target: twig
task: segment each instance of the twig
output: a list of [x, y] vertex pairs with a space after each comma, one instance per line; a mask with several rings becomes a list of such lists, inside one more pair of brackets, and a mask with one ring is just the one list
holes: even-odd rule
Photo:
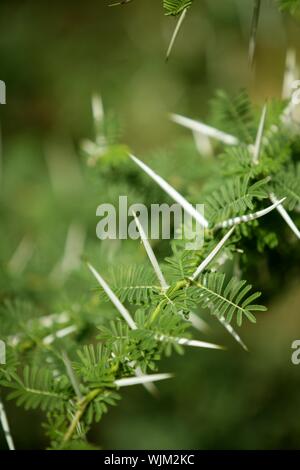
[[66, 369], [68, 375], [74, 390], [79, 400], [83, 399], [80, 389], [80, 385], [77, 377], [74, 372], [71, 362], [68, 357], [66, 352], [62, 352], [62, 359], [65, 365]]

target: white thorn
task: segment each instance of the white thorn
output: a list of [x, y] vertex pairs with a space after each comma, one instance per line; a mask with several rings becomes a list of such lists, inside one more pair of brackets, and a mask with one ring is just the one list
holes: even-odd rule
[[11, 258], [8, 264], [9, 271], [13, 274], [20, 274], [24, 271], [26, 267], [33, 255], [34, 249], [34, 245], [29, 238], [25, 236], [21, 241], [12, 257]]
[[241, 216], [235, 217], [219, 223], [215, 226], [215, 229], [222, 228], [230, 227], [234, 225], [238, 225], [238, 224], [251, 221], [264, 216], [273, 210], [285, 200], [287, 198], [283, 198], [280, 200], [264, 209], [261, 210], [254, 213], [248, 214]]
[[210, 253], [198, 267], [195, 271], [191, 277], [192, 280], [195, 280], [199, 275], [208, 265], [219, 252], [233, 232], [235, 228], [235, 226], [233, 226], [225, 235], [221, 240]]
[[114, 293], [106, 282], [96, 270], [90, 263], [87, 263], [88, 267], [100, 285], [106, 293], [111, 301], [124, 319], [127, 323], [131, 329], [137, 329], [137, 327], [132, 317], [128, 311], [120, 301], [116, 295]]
[[252, 65], [254, 60], [254, 56], [256, 47], [257, 31], [261, 2], [261, 0], [254, 0], [254, 8], [252, 18], [251, 30], [250, 35], [249, 45], [248, 56], [249, 64]]
[[[144, 388], [152, 395], [157, 397], [159, 392], [158, 391], [157, 387], [151, 382], [148, 382], [143, 384]], [[129, 361], [127, 357], [124, 359], [129, 362], [128, 363], [129, 367], [134, 368], [135, 370], [135, 375], [138, 377], [140, 377], [144, 375], [140, 367], [138, 366], [136, 366], [136, 361]], [[112, 351], [112, 357], [115, 357], [115, 355]]]
[[[144, 388], [152, 395], [152, 396], [157, 397], [159, 393], [158, 389], [154, 383], [152, 382], [147, 382], [143, 383]], [[144, 375], [140, 367], [136, 367], [135, 372], [135, 373], [137, 377], [141, 377]]]
[[263, 134], [265, 123], [267, 107], [267, 105], [264, 105], [261, 116], [257, 134], [255, 143], [253, 151], [253, 155], [252, 162], [254, 164], [258, 164], [261, 148]]
[[209, 329], [209, 327], [207, 323], [201, 318], [199, 316], [192, 312], [190, 312], [189, 316], [189, 320], [193, 327], [199, 331], [205, 333], [207, 333]]
[[104, 117], [105, 117], [102, 99], [100, 95], [94, 94], [92, 97], [92, 111], [94, 124], [94, 128], [96, 144], [96, 152], [99, 153], [99, 146], [101, 151], [105, 150], [107, 143], [106, 137], [103, 133], [103, 127]]
[[43, 340], [43, 344], [48, 345], [52, 344], [57, 338], [62, 338], [76, 331], [77, 331], [77, 327], [75, 325], [71, 325], [67, 327], [57, 331], [54, 333], [45, 337]]
[[6, 413], [3, 404], [0, 398], [0, 420], [3, 430], [4, 434], [9, 450], [15, 450], [15, 448], [14, 444], [9, 425]]
[[192, 339], [192, 340], [186, 338], [172, 337], [164, 335], [157, 335], [156, 338], [157, 340], [162, 342], [167, 341], [173, 341], [180, 345], [184, 346], [188, 346], [201, 348], [216, 349], [224, 349], [224, 347], [220, 345], [215, 344]]
[[61, 267], [62, 271], [68, 273], [75, 270], [79, 267], [81, 262], [80, 258], [83, 252], [86, 234], [83, 226], [76, 223], [72, 223], [69, 228], [67, 236], [63, 258], [61, 263]]
[[94, 121], [98, 124], [102, 124], [104, 117], [104, 111], [103, 104], [101, 96], [95, 93], [92, 97], [92, 112]]
[[213, 150], [209, 137], [200, 132], [192, 131], [196, 148], [200, 155], [204, 157], [211, 157], [213, 154]]
[[118, 387], [123, 387], [135, 385], [164, 380], [172, 377], [172, 374], [167, 373], [164, 373], [160, 374], [143, 375], [139, 377], [132, 377], [120, 379], [116, 380], [115, 383]]
[[183, 116], [176, 114], [171, 114], [170, 116], [172, 121], [195, 132], [197, 132], [220, 141], [226, 144], [231, 145], [238, 145], [239, 141], [236, 137], [219, 130], [213, 127], [207, 125], [203, 123]]
[[[299, 240], [300, 238], [300, 232], [299, 230], [286, 210], [282, 205], [283, 204], [278, 204], [276, 208], [277, 210], [288, 225], [297, 237]], [[279, 201], [277, 199], [275, 195], [276, 194], [271, 193], [270, 196], [270, 198], [271, 202], [275, 203]]]
[[55, 313], [48, 315], [43, 316], [38, 319], [39, 324], [45, 328], [49, 328], [53, 325], [57, 323], [65, 323], [69, 321], [70, 319], [68, 312], [64, 312], [57, 314]]
[[186, 15], [188, 8], [185, 8], [182, 12], [178, 20], [175, 28], [170, 41], [166, 55], [166, 61], [168, 61], [176, 39], [178, 34]]
[[297, 80], [298, 76], [298, 71], [296, 57], [296, 53], [295, 49], [288, 49], [286, 55], [285, 71], [284, 74], [282, 90], [282, 98], [285, 99], [290, 99], [292, 90], [292, 86], [295, 81]]
[[64, 252], [62, 258], [56, 265], [50, 275], [50, 277], [54, 282], [63, 283], [70, 273], [77, 270], [81, 263], [81, 256], [83, 252], [84, 248], [86, 234], [83, 226], [74, 222], [69, 226], [65, 243]]
[[195, 219], [202, 227], [207, 228], [209, 224], [207, 220], [203, 216], [200, 212], [199, 212], [179, 193], [168, 183], [161, 177], [157, 174], [149, 167], [144, 163], [134, 156], [130, 154], [130, 158], [146, 173], [161, 187], [164, 191], [180, 205], [181, 205], [183, 209]]
[[225, 328], [234, 339], [241, 345], [244, 350], [248, 351], [248, 349], [246, 345], [235, 330], [233, 328], [226, 320], [224, 317], [217, 317], [219, 321]]
[[140, 234], [142, 242], [144, 246], [150, 261], [157, 277], [163, 290], [167, 290], [169, 286], [168, 285], [165, 279], [158, 263], [157, 259], [147, 238], [143, 228], [139, 220], [139, 219], [134, 211], [132, 211], [135, 221], [136, 224]]

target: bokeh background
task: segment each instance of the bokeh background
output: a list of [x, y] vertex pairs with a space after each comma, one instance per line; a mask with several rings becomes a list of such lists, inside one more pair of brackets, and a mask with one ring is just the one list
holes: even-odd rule
[[[122, 256], [123, 262], [138, 261], [145, 256], [141, 250], [133, 250], [130, 243], [106, 249], [95, 237], [95, 208], [102, 202], [101, 183], [91, 179], [79, 149], [81, 140], [94, 134], [90, 103], [92, 92], [101, 93], [106, 109], [116, 112], [123, 132], [123, 140], [141, 157], [189, 137], [186, 132], [168, 121], [168, 112], [175, 112], [206, 120], [210, 100], [219, 87], [231, 93], [246, 87], [255, 103], [260, 104], [270, 97], [280, 97], [287, 47], [300, 49], [300, 19], [279, 14], [274, 1], [263, 0], [258, 34], [255, 64], [252, 69], [248, 67], [247, 53], [252, 7], [252, 0], [196, 0], [185, 21], [168, 64], [164, 61], [167, 45], [175, 24], [174, 19], [164, 17], [160, 0], [136, 0], [124, 7], [109, 8], [106, 0], [79, 2], [39, 2], [27, 0], [2, 0], [0, 6], [0, 78], [7, 84], [7, 104], [0, 107], [1, 125], [0, 207], [1, 225], [0, 243], [1, 269], [0, 297], [17, 295], [35, 302], [44, 310], [64, 307], [65, 298], [89, 295], [89, 289], [93, 284], [88, 276], [86, 282], [71, 281], [54, 283], [55, 262], [61, 259], [67, 231], [72, 223], [87, 227], [87, 238], [96, 266], [103, 258], [108, 264]], [[142, 387], [125, 390], [119, 407], [111, 410], [91, 432], [91, 440], [106, 448], [128, 449], [133, 448], [264, 449], [300, 447], [300, 367], [291, 364], [291, 343], [300, 337], [300, 305], [299, 278], [291, 275], [287, 281], [268, 297], [269, 311], [260, 317], [257, 325], [244, 325], [241, 333], [250, 350], [247, 354], [212, 320], [207, 338], [228, 345], [227, 353], [193, 350], [163, 361], [160, 369], [174, 371], [175, 379], [160, 385], [160, 398], [156, 400], [150, 397]], [[25, 413], [9, 403], [8, 412], [17, 448], [42, 448], [47, 445], [38, 412]], [[175, 181], [189, 164], [183, 155], [169, 164], [170, 178]], [[13, 257], [21, 242], [21, 265], [15, 262]], [[278, 266], [279, 270], [289, 272], [289, 266]], [[0, 447], [6, 448], [0, 431]]]

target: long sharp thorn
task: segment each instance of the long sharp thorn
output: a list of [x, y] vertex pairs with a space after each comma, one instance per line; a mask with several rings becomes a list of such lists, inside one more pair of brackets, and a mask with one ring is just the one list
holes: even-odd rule
[[196, 131], [192, 131], [195, 145], [197, 150], [201, 156], [207, 158], [207, 157], [211, 157], [213, 154], [213, 150], [209, 137], [201, 133]]
[[233, 328], [226, 320], [224, 317], [217, 317], [219, 321], [234, 339], [241, 345], [244, 350], [248, 352], [248, 349], [246, 345], [235, 330]]
[[214, 349], [224, 349], [224, 347], [223, 346], [212, 343], [205, 342], [186, 338], [172, 337], [167, 336], [163, 335], [157, 335], [156, 338], [157, 340], [162, 342], [171, 340], [182, 346], [188, 346], [201, 348]]
[[187, 8], [185, 8], [180, 15], [173, 33], [167, 50], [166, 57], [166, 61], [168, 61], [175, 42], [181, 27], [184, 20], [187, 12]]
[[253, 156], [252, 160], [253, 164], [258, 164], [261, 149], [263, 134], [265, 123], [267, 107], [266, 104], [263, 108], [259, 125], [255, 143], [253, 152]]
[[[299, 230], [286, 210], [282, 204], [278, 204], [276, 208], [277, 210], [288, 225], [297, 237], [299, 240], [300, 238], [300, 232]], [[271, 202], [275, 203], [279, 201], [277, 199], [275, 195], [276, 194], [271, 193], [270, 196], [270, 198]]]
[[254, 213], [236, 217], [232, 218], [217, 224], [215, 227], [215, 229], [230, 227], [234, 225], [236, 225], [254, 220], [264, 216], [279, 206], [286, 198], [282, 198], [282, 199], [278, 201], [264, 209], [261, 210]]
[[183, 116], [176, 114], [169, 114], [172, 121], [178, 124], [195, 132], [197, 132], [217, 140], [229, 145], [238, 145], [239, 141], [236, 137], [219, 130], [213, 127], [207, 125], [203, 123]]
[[249, 43], [249, 51], [248, 55], [249, 63], [252, 67], [253, 64], [256, 46], [257, 32], [261, 4], [261, 0], [254, 0], [254, 6], [252, 19], [250, 36]]
[[193, 327], [199, 331], [205, 333], [207, 333], [209, 329], [209, 325], [201, 318], [199, 316], [192, 312], [190, 312], [189, 316], [189, 320]]
[[55, 283], [62, 284], [67, 278], [69, 274], [73, 271], [77, 270], [80, 265], [80, 259], [84, 248], [85, 240], [86, 235], [84, 227], [74, 222], [69, 226], [67, 234], [64, 250], [61, 260], [56, 264], [50, 275], [50, 277]]
[[168, 183], [161, 177], [157, 174], [149, 167], [144, 163], [136, 157], [130, 154], [130, 158], [147, 174], [172, 198], [190, 215], [203, 227], [206, 228], [209, 226], [208, 222], [201, 213], [196, 210], [192, 205]]
[[92, 97], [91, 101], [93, 118], [95, 122], [99, 125], [102, 125], [104, 118], [104, 109], [102, 99], [100, 95], [96, 94], [95, 93]]
[[91, 103], [92, 107], [92, 112], [94, 124], [94, 128], [96, 144], [99, 146], [105, 147], [107, 143], [107, 140], [103, 132], [105, 115], [104, 111], [103, 102], [100, 94], [94, 94], [92, 97]]
[[163, 290], [167, 290], [169, 286], [168, 285], [165, 279], [158, 263], [157, 259], [147, 238], [143, 228], [139, 220], [139, 219], [134, 211], [132, 211], [135, 221], [136, 224], [140, 234], [142, 242], [144, 246], [150, 261], [157, 277]]
[[12, 257], [11, 258], [8, 264], [9, 271], [13, 274], [21, 274], [25, 269], [33, 255], [34, 251], [34, 245], [30, 239], [26, 235], [21, 241]]
[[[93, 266], [88, 263], [89, 268], [97, 280], [112, 302], [125, 320], [131, 329], [137, 329], [136, 325], [130, 314], [110, 288], [106, 282], [95, 269]], [[144, 387], [153, 395], [157, 395], [157, 390], [155, 386], [149, 381], [144, 382]], [[139, 367], [136, 367], [135, 370], [137, 377], [141, 377], [142, 373]]]
[[[143, 384], [144, 388], [152, 395], [157, 397], [159, 393], [157, 388], [154, 384], [150, 382], [147, 382]], [[138, 366], [136, 366], [136, 361], [129, 361], [127, 357], [126, 359], [130, 367], [134, 368], [135, 375], [138, 377], [140, 377], [144, 375], [140, 367]], [[115, 355], [112, 351], [112, 357], [115, 357]]]
[[143, 375], [139, 377], [132, 377], [120, 379], [116, 380], [115, 383], [118, 387], [122, 387], [129, 386], [154, 382], [163, 380], [171, 378], [174, 375], [167, 373], [163, 373], [161, 374], [160, 374]]
[[194, 347], [212, 349], [221, 349], [219, 350], [225, 349], [223, 346], [211, 343], [201, 341], [197, 340], [190, 340], [185, 338], [182, 338], [178, 339], [178, 344], [185, 346], [189, 346]]
[[285, 69], [282, 88], [282, 98], [285, 99], [289, 99], [291, 98], [291, 94], [293, 83], [297, 80], [298, 76], [298, 72], [296, 56], [296, 51], [293, 49], [288, 49], [286, 55], [286, 60]]
[[137, 327], [132, 317], [128, 311], [120, 301], [103, 278], [90, 263], [87, 263], [88, 267], [92, 273], [111, 301], [124, 319], [127, 323], [131, 329], [137, 329]]
[[[155, 384], [152, 382], [147, 382], [143, 383], [144, 388], [153, 396], [156, 397], [158, 397], [159, 393], [159, 391]], [[141, 377], [144, 375], [140, 367], [136, 367], [135, 372], [135, 373], [137, 377]]]
[[57, 331], [54, 333], [47, 336], [43, 339], [43, 344], [48, 345], [52, 344], [56, 339], [65, 337], [74, 332], [77, 331], [77, 326], [75, 325], [71, 325], [67, 327]]
[[15, 450], [15, 448], [14, 444], [9, 425], [6, 413], [1, 398], [0, 399], [0, 420], [3, 430], [4, 434], [9, 450]]
[[216, 246], [211, 252], [199, 266], [195, 271], [191, 277], [192, 280], [195, 280], [199, 275], [208, 265], [214, 258], [219, 252], [233, 232], [235, 228], [235, 226], [234, 226], [230, 228], [230, 229]]

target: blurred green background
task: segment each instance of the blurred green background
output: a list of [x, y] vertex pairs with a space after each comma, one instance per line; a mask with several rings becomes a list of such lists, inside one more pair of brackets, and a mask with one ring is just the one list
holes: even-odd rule
[[[1, 220], [0, 250], [1, 262], [1, 298], [14, 293], [35, 301], [45, 310], [64, 307], [64, 299], [76, 290], [76, 299], [88, 295], [93, 283], [87, 273], [85, 282], [71, 281], [63, 288], [48, 281], [55, 260], [60, 260], [68, 228], [73, 221], [87, 227], [88, 243], [97, 263], [104, 258], [107, 264], [121, 256], [124, 263], [145, 257], [141, 248], [132, 256], [132, 243], [105, 248], [95, 237], [95, 210], [105, 197], [95, 176], [92, 184], [79, 151], [79, 142], [93, 133], [90, 100], [93, 92], [101, 93], [106, 109], [113, 109], [118, 116], [123, 132], [123, 139], [141, 158], [159, 148], [166, 148], [178, 140], [188, 138], [188, 133], [169, 122], [167, 113], [176, 112], [205, 120], [214, 91], [219, 88], [234, 92], [245, 87], [257, 104], [270, 97], [280, 97], [287, 47], [300, 48], [299, 19], [280, 15], [273, 1], [263, 0], [258, 34], [255, 67], [250, 69], [246, 60], [252, 9], [252, 0], [197, 0], [188, 14], [168, 64], [164, 60], [165, 52], [175, 24], [174, 19], [164, 17], [160, 0], [135, 0], [125, 7], [108, 8], [107, 0], [80, 2], [47, 2], [2, 0], [0, 7], [0, 37], [1, 77], [7, 85], [7, 104], [0, 107], [2, 143], [0, 172]], [[300, 337], [300, 306], [299, 279], [294, 279], [270, 299], [269, 312], [260, 317], [257, 325], [244, 325], [241, 333], [251, 352], [245, 353], [213, 320], [207, 337], [228, 346], [228, 352], [188, 350], [184, 356], [175, 356], [162, 362], [160, 369], [174, 372], [176, 378], [160, 385], [161, 394], [158, 400], [151, 398], [142, 387], [125, 390], [120, 406], [111, 410], [92, 431], [90, 439], [106, 448], [135, 448], [264, 449], [300, 447], [300, 368], [291, 364], [291, 342]], [[42, 448], [47, 445], [37, 412], [26, 413], [9, 404], [8, 411], [17, 448]], [[22, 240], [31, 258], [27, 267], [14, 272], [11, 262], [14, 253]], [[183, 156], [170, 164], [170, 178], [182, 177], [182, 166], [189, 165]], [[0, 447], [6, 448], [0, 431]]]

